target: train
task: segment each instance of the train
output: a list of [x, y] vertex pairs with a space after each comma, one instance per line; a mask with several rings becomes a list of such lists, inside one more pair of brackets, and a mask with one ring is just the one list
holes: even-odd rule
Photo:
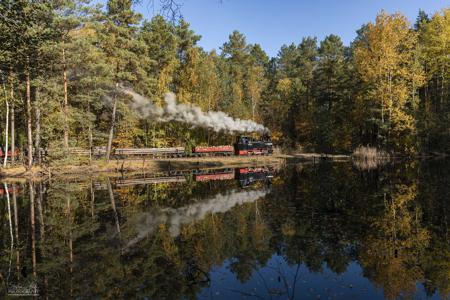
[[[111, 152], [111, 157], [119, 159], [138, 157], [161, 158], [192, 157], [219, 156], [238, 156], [261, 155], [273, 155], [273, 144], [269, 137], [267, 136], [260, 139], [256, 139], [246, 136], [238, 136], [235, 143], [232, 145], [208, 146], [195, 146], [190, 151], [184, 147], [149, 148], [114, 148]], [[78, 155], [85, 156], [92, 155], [95, 157], [101, 157], [106, 155], [106, 147], [95, 147], [91, 150], [78, 148], [70, 148], [69, 152], [74, 155]], [[45, 158], [51, 150], [41, 149], [41, 156]], [[5, 152], [0, 149], [0, 158], [5, 157]], [[20, 152], [17, 148], [15, 152], [15, 157], [20, 156]], [[8, 151], [8, 157], [11, 157], [11, 151]], [[26, 157], [26, 152], [23, 153]]]
[[[206, 146], [194, 146], [191, 151], [187, 151], [184, 147], [160, 148], [115, 148], [112, 152], [113, 157], [122, 158], [140, 156], [148, 156], [154, 158], [177, 157], [193, 157], [216, 156], [237, 156], [260, 155], [273, 155], [273, 144], [268, 137], [257, 140], [246, 136], [238, 136], [234, 145]], [[98, 148], [93, 151], [94, 155], [102, 155], [107, 150], [103, 148]]]

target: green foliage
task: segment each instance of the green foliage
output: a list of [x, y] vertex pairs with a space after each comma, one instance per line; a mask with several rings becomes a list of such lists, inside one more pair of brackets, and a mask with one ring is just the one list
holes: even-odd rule
[[[221, 110], [233, 116], [262, 123], [270, 129], [276, 143], [309, 151], [350, 153], [360, 145], [376, 146], [388, 151], [406, 154], [438, 152], [450, 152], [449, 53], [449, 10], [445, 9], [430, 17], [421, 10], [413, 28], [401, 14], [380, 13], [374, 22], [367, 23], [358, 30], [358, 35], [350, 47], [345, 47], [337, 35], [329, 35], [322, 42], [313, 37], [303, 38], [299, 44], [283, 45], [276, 57], [270, 59], [259, 44], [249, 44], [242, 33], [234, 31], [218, 52], [207, 52], [197, 45], [201, 37], [194, 32], [186, 20], [171, 22], [158, 15], [147, 21], [133, 10], [133, 0], [109, 0], [105, 9], [92, 6], [85, 0], [41, 1], [4, 1], [0, 3], [0, 68], [5, 86], [0, 95], [3, 108], [5, 96], [14, 107], [16, 147], [24, 147], [27, 135], [26, 74], [30, 72], [32, 130], [40, 129], [32, 139], [39, 138], [41, 147], [47, 148], [62, 139], [67, 127], [71, 147], [84, 147], [95, 146], [105, 146], [111, 125], [111, 109], [114, 98], [118, 100], [114, 145], [127, 145], [131, 147], [184, 145], [188, 139], [193, 144], [229, 144], [232, 137], [177, 123], [162, 124], [150, 119], [141, 119], [130, 107], [130, 99], [115, 90], [116, 83], [127, 85], [161, 106], [167, 91], [175, 92], [179, 102], [195, 104], [204, 110]], [[0, 128], [3, 133], [6, 117], [2, 110]], [[67, 77], [67, 93], [64, 88], [64, 72]]]

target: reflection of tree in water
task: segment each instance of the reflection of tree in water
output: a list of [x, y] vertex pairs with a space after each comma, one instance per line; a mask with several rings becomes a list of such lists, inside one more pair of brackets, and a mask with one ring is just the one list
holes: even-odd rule
[[417, 189], [415, 183], [408, 186], [400, 184], [394, 186], [390, 196], [385, 194], [384, 213], [379, 217], [375, 217], [371, 225], [373, 226], [364, 240], [361, 248], [359, 252], [359, 259], [365, 271], [365, 275], [369, 278], [377, 285], [384, 288], [385, 296], [390, 299], [394, 299], [402, 295], [408, 295], [412, 296], [416, 290], [416, 282], [424, 279], [423, 271], [419, 263], [419, 258], [424, 254], [429, 243], [429, 233], [421, 224], [419, 208], [414, 206], [413, 203], [417, 194]]
[[436, 236], [432, 241], [433, 244], [426, 255], [422, 256], [420, 262], [423, 267], [426, 280], [424, 284], [428, 295], [431, 296], [437, 291], [439, 291], [442, 298], [450, 297], [450, 243], [448, 239], [444, 240]]
[[[449, 295], [450, 249], [445, 215], [449, 213], [445, 197], [449, 194], [448, 167], [437, 176], [428, 171], [417, 176], [418, 164], [406, 169], [400, 166], [367, 172], [356, 171], [348, 164], [321, 164], [284, 170], [273, 182], [272, 190], [263, 199], [235, 206], [221, 212], [210, 211], [192, 222], [182, 222], [175, 236], [165, 221], [161, 223], [127, 252], [122, 254], [123, 244], [134, 237], [133, 220], [140, 214], [169, 208], [174, 211], [206, 201], [222, 191], [237, 187], [234, 182], [166, 184], [115, 189], [111, 196], [107, 190], [94, 190], [90, 181], [78, 183], [54, 182], [47, 184], [34, 184], [34, 217], [31, 210], [29, 194], [26, 190], [17, 196], [17, 227], [13, 217], [14, 236], [18, 228], [18, 241], [15, 245], [13, 265], [19, 270], [23, 267], [32, 270], [31, 220], [35, 218], [34, 229], [36, 264], [35, 269], [41, 291], [53, 298], [59, 298], [70, 291], [74, 297], [126, 298], [147, 296], [153, 299], [194, 299], [199, 291], [210, 285], [209, 270], [228, 261], [231, 270], [241, 282], [247, 282], [251, 276], [262, 276], [258, 270], [266, 265], [274, 253], [281, 255], [293, 268], [304, 265], [314, 272], [322, 270], [325, 265], [338, 274], [344, 272], [351, 261], [359, 261], [367, 278], [384, 289], [387, 298], [414, 292], [417, 280], [423, 281], [428, 294], [439, 292], [441, 296]], [[3, 278], [9, 264], [10, 232], [6, 201], [0, 201], [1, 273]], [[173, 203], [173, 196], [182, 193], [181, 203]], [[293, 298], [292, 290], [278, 291]], [[295, 282], [292, 276], [285, 286], [292, 286]], [[284, 274], [284, 270], [275, 269], [277, 273]]]
[[[281, 239], [278, 246], [291, 264], [298, 262], [304, 263], [312, 271], [320, 271], [325, 263], [332, 270], [338, 274], [346, 270], [348, 263], [352, 260], [359, 260], [366, 276], [384, 289], [387, 297], [393, 297], [416, 291], [416, 283], [424, 280], [427, 285], [439, 286], [440, 295], [448, 295], [449, 280], [442, 280], [448, 277], [449, 265], [444, 263], [448, 250], [443, 251], [437, 261], [430, 257], [426, 265], [421, 259], [429, 256], [435, 246], [443, 250], [443, 242], [439, 247], [435, 241], [442, 241], [443, 236], [429, 233], [434, 224], [423, 219], [422, 204], [418, 202], [420, 192], [411, 177], [414, 178], [415, 167], [398, 170], [386, 170], [381, 174], [375, 171], [362, 173], [357, 173], [343, 165], [320, 165], [314, 169], [298, 169], [286, 176], [286, 182], [298, 182], [298, 188], [288, 190], [283, 196], [278, 189], [266, 198], [267, 211], [270, 215], [270, 226]], [[427, 266], [431, 261], [443, 268], [432, 272], [437, 278], [433, 279], [426, 274]], [[447, 185], [427, 182], [426, 187], [433, 186], [439, 189], [445, 189]], [[445, 217], [442, 211], [433, 211], [434, 220]], [[398, 182], [407, 182], [408, 185], [390, 183], [394, 180]], [[439, 229], [448, 228], [447, 224], [440, 224]], [[448, 249], [449, 240], [444, 237]], [[386, 202], [382, 195], [386, 193]], [[438, 203], [445, 203], [443, 198]]]

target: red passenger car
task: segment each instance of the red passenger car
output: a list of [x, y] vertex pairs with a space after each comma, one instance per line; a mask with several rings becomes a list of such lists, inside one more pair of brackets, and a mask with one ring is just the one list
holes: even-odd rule
[[234, 152], [234, 147], [230, 145], [227, 145], [223, 146], [198, 146], [194, 147], [193, 152], [193, 153], [197, 154], [201, 154], [224, 155], [232, 155]]

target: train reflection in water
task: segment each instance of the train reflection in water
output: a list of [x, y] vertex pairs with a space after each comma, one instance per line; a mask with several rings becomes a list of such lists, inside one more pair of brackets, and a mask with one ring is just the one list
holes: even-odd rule
[[228, 180], [234, 179], [238, 181], [243, 188], [250, 186], [257, 182], [263, 182], [267, 184], [270, 184], [273, 177], [273, 168], [268, 166], [262, 167], [248, 167], [232, 169], [226, 169], [212, 170], [208, 172], [202, 172], [199, 174], [195, 174], [194, 177], [195, 181]]
[[149, 178], [119, 179], [115, 181], [116, 187], [129, 186], [133, 184], [168, 183], [176, 183], [192, 180], [195, 182], [217, 182], [235, 181], [240, 184], [230, 185], [226, 183], [228, 187], [225, 191], [221, 191], [211, 195], [201, 196], [195, 201], [182, 204], [181, 206], [153, 207], [146, 211], [137, 215], [125, 223], [122, 228], [125, 231], [133, 233], [131, 239], [124, 239], [122, 251], [125, 253], [132, 252], [136, 244], [140, 243], [143, 239], [154, 233], [161, 224], [165, 224], [171, 237], [175, 237], [179, 235], [183, 226], [199, 221], [211, 214], [224, 213], [238, 206], [248, 203], [252, 203], [266, 196], [270, 191], [269, 187], [275, 170], [272, 166], [264, 166], [262, 167], [250, 167], [196, 170], [186, 171], [175, 171], [169, 172], [168, 176]]
[[261, 167], [251, 167], [233, 168], [211, 169], [193, 170], [185, 171], [171, 171], [165, 174], [162, 174], [158, 176], [152, 176], [128, 177], [116, 179], [114, 182], [116, 187], [122, 187], [143, 184], [172, 183], [181, 182], [185, 182], [187, 177], [191, 174], [194, 181], [199, 182], [213, 181], [232, 180], [237, 180], [243, 189], [259, 182], [270, 186], [274, 172], [274, 168], [271, 166], [263, 166]]

